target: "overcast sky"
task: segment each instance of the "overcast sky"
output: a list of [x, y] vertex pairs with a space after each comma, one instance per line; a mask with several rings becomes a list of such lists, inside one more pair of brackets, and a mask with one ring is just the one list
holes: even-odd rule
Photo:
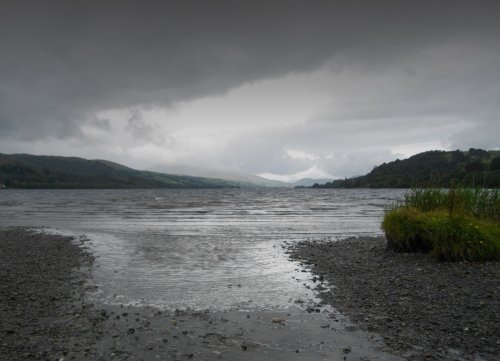
[[112, 160], [140, 169], [168, 170], [174, 166], [202, 167], [263, 175], [278, 180], [293, 180], [304, 177], [329, 178], [365, 174], [377, 164], [432, 149], [500, 148], [500, 1], [417, 0], [281, 1], [42, 1], [0, 1], [0, 152], [77, 156]]

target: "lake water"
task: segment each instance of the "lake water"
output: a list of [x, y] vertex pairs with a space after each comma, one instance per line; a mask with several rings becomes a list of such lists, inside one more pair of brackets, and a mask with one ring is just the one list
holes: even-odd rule
[[149, 304], [164, 308], [227, 309], [233, 307], [246, 308], [289, 308], [296, 300], [313, 296], [302, 284], [307, 282], [308, 274], [299, 271], [296, 264], [287, 260], [281, 246], [286, 241], [334, 239], [360, 235], [379, 235], [384, 208], [404, 196], [405, 190], [274, 189], [254, 190], [225, 189], [221, 190], [0, 190], [0, 226], [18, 225], [38, 227], [45, 226], [64, 234], [85, 235], [91, 240], [90, 247], [97, 257], [93, 278], [100, 290], [93, 297], [108, 303]]

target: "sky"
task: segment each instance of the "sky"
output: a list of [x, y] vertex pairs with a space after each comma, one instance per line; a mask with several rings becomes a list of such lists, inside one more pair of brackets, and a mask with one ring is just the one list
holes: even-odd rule
[[447, 150], [477, 148], [500, 150], [500, 1], [444, 0], [255, 1], [52, 1], [0, 0], [0, 152], [74, 156], [115, 161], [135, 168], [164, 171], [180, 166], [254, 174], [285, 182], [303, 178], [341, 178], [364, 174], [378, 164], [433, 149]]

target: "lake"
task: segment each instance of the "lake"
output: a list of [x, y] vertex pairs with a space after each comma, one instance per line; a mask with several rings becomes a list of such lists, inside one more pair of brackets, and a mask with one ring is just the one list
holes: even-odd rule
[[205, 309], [256, 308], [290, 308], [297, 299], [312, 298], [312, 292], [307, 288], [309, 275], [288, 259], [281, 246], [286, 241], [337, 239], [353, 236], [382, 234], [380, 227], [384, 209], [393, 202], [403, 197], [405, 190], [339, 189], [269, 189], [247, 190], [229, 189], [207, 190], [0, 190], [0, 226], [18, 225], [36, 227], [49, 227], [48, 231], [89, 237], [87, 245], [97, 257], [92, 279], [99, 287], [93, 298], [106, 303], [115, 304], [152, 305], [166, 309], [183, 308]]

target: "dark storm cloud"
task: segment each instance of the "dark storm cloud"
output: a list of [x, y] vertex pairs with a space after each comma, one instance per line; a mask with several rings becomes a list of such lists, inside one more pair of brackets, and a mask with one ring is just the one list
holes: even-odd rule
[[[362, 69], [381, 69], [413, 56], [423, 50], [451, 42], [472, 41], [478, 44], [495, 44], [498, 50], [500, 1], [312, 1], [303, 1], [62, 1], [0, 1], [0, 136], [19, 139], [39, 139], [49, 135], [61, 137], [78, 135], [81, 123], [95, 120], [95, 113], [106, 109], [148, 106], [169, 106], [176, 102], [225, 92], [244, 83], [294, 72], [311, 71], [328, 60], [336, 70], [355, 65]], [[482, 74], [487, 82], [489, 68]]]

